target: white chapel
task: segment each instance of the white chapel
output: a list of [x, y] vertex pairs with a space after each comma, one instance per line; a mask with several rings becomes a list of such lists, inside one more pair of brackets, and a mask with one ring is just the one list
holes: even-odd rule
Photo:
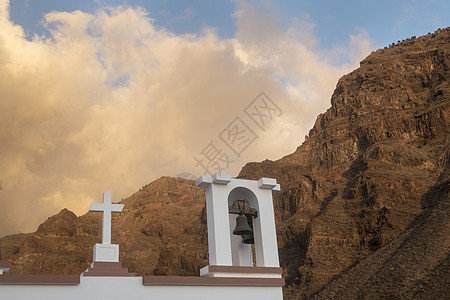
[[283, 299], [282, 292], [284, 281], [279, 263], [272, 195], [281, 190], [275, 179], [263, 178], [257, 181], [232, 178], [229, 174], [218, 173], [211, 176], [203, 175], [196, 180], [197, 186], [206, 189], [206, 199], [209, 257], [209, 264], [201, 269], [199, 276], [137, 276], [121, 266], [119, 255], [119, 245], [111, 243], [111, 213], [121, 213], [124, 205], [112, 203], [110, 191], [103, 193], [103, 203], [93, 203], [89, 211], [102, 211], [102, 242], [93, 246], [93, 261], [90, 268], [79, 275], [42, 275], [8, 274], [9, 269], [14, 268], [9, 262], [0, 260], [0, 299], [65, 299], [69, 300], [84, 299], [207, 299], [213, 300], [238, 299], [265, 299], [269, 300]]

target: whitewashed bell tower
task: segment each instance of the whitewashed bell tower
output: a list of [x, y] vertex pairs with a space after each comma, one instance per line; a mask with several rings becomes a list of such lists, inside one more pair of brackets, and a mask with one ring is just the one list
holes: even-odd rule
[[[281, 190], [275, 179], [267, 178], [262, 178], [258, 181], [231, 178], [228, 174], [217, 173], [212, 176], [203, 175], [197, 179], [196, 184], [206, 190], [206, 198], [209, 256], [209, 265], [199, 271], [201, 276], [224, 277], [255, 277], [281, 278], [281, 270], [279, 263], [272, 195]], [[256, 267], [253, 263], [252, 245], [243, 243], [241, 237], [232, 233], [236, 225], [236, 214], [230, 214], [231, 208], [236, 201], [245, 201], [256, 214], [252, 219]]]

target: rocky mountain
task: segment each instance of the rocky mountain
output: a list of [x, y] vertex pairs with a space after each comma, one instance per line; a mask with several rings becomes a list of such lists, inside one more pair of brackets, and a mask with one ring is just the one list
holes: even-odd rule
[[447, 269], [450, 250], [449, 185], [450, 131], [450, 28], [416, 39], [405, 41], [386, 49], [377, 50], [362, 61], [359, 68], [339, 80], [331, 100], [332, 107], [319, 116], [306, 141], [293, 153], [279, 160], [246, 164], [239, 177], [255, 179], [264, 176], [277, 178], [283, 188], [275, 200], [280, 249], [289, 284], [285, 294], [290, 298], [308, 298], [313, 296], [322, 299], [392, 298], [397, 299], [418, 297], [429, 288], [429, 292], [443, 295], [450, 282], [450, 273]]
[[[304, 143], [293, 153], [278, 160], [247, 164], [239, 174], [240, 178], [258, 179], [262, 177], [275, 177], [283, 189], [274, 198], [280, 258], [287, 284], [285, 290], [285, 299], [438, 299], [447, 297], [450, 284], [449, 258], [450, 248], [450, 85], [450, 27], [419, 38], [413, 38], [374, 52], [362, 61], [359, 68], [340, 79], [331, 98], [331, 108], [319, 116]], [[113, 242], [121, 245], [121, 259], [125, 267], [139, 275], [197, 275], [198, 269], [208, 263], [204, 190], [195, 187], [193, 182], [179, 178], [161, 177], [121, 202], [125, 205], [124, 212], [113, 217]], [[77, 217], [67, 209], [46, 220], [34, 233], [5, 236], [1, 240], [3, 258], [13, 262], [13, 273], [63, 273], [78, 274], [85, 270], [92, 259], [92, 245], [100, 241], [100, 213], [90, 213]]]
[[[138, 275], [198, 275], [198, 269], [208, 264], [205, 201], [204, 190], [195, 187], [195, 182], [177, 178], [163, 177], [145, 186], [128, 198], [120, 202], [125, 205], [121, 214], [113, 214], [112, 223], [112, 242], [120, 244], [120, 259], [124, 266]], [[92, 262], [92, 245], [101, 242], [101, 213], [91, 212], [79, 217], [65, 208], [60, 213], [49, 218], [39, 226], [36, 232], [28, 234], [19, 234], [6, 236], [1, 239], [3, 258], [13, 263], [11, 273], [81, 274]]]

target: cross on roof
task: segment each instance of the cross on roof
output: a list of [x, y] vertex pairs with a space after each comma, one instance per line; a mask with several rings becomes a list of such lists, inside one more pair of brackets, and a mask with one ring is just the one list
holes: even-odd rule
[[106, 191], [108, 192], [103, 193], [103, 203], [93, 203], [91, 206], [89, 211], [94, 212], [103, 212], [102, 229], [102, 244], [111, 244], [111, 212], [121, 212], [124, 206], [123, 204], [111, 204], [111, 191]]

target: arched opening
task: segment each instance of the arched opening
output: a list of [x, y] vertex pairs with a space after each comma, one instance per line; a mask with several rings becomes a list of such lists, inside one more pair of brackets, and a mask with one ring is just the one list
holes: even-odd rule
[[[228, 208], [232, 257], [233, 266], [254, 266], [254, 257], [258, 257], [259, 252], [256, 248], [256, 241], [261, 239], [261, 234], [258, 216], [259, 205], [257, 197], [250, 189], [243, 187], [236, 187], [228, 194]], [[234, 235], [233, 232], [236, 226], [237, 216], [242, 213], [247, 217], [247, 221], [253, 232], [252, 234], [253, 242], [249, 244], [249, 236]]]

